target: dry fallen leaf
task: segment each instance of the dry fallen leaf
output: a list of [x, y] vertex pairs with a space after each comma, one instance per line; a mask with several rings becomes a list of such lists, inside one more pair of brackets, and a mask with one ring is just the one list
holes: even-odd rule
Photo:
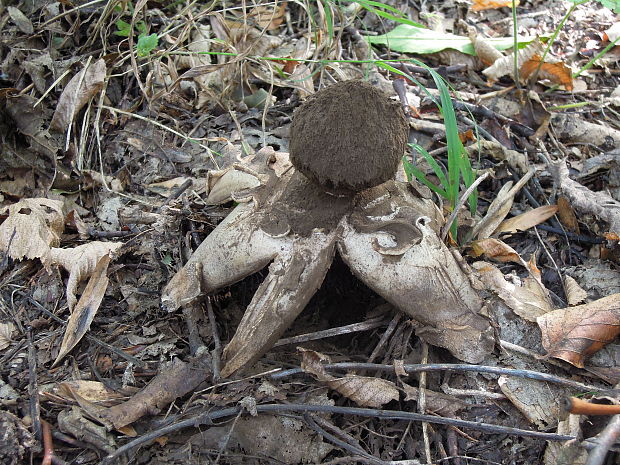
[[534, 278], [519, 279], [515, 276], [505, 277], [499, 269], [490, 263], [482, 262], [476, 262], [471, 266], [478, 271], [480, 278], [487, 288], [497, 294], [502, 301], [519, 316], [527, 321], [536, 322], [537, 318], [553, 310], [553, 307], [547, 294]]
[[580, 233], [578, 220], [569, 200], [564, 196], [559, 196], [557, 200], [558, 212], [559, 219], [563, 226], [567, 228], [568, 230], [576, 233], [576, 235]]
[[541, 65], [541, 58], [539, 55], [535, 55], [521, 66], [520, 71], [520, 78], [526, 80], [532, 76], [540, 64], [537, 79], [544, 80], [548, 80], [555, 84], [562, 85], [569, 91], [573, 90], [572, 70], [565, 64], [561, 62], [543, 62]]
[[63, 91], [60, 97], [50, 125], [50, 129], [60, 132], [64, 132], [72, 122], [82, 107], [95, 95], [103, 88], [104, 82], [106, 75], [106, 65], [104, 59], [99, 60], [83, 69], [71, 79]]
[[[512, 0], [473, 0], [473, 4], [471, 7], [471, 11], [479, 11], [491, 9], [497, 9], [503, 7], [512, 7]], [[520, 2], [519, 0], [515, 0], [515, 6], [519, 6]]]
[[59, 353], [52, 366], [56, 366], [61, 359], [79, 342], [89, 329], [102, 301], [108, 285], [107, 269], [110, 262], [110, 255], [104, 255], [98, 262], [96, 267], [82, 295], [70, 317], [67, 325]]
[[59, 245], [60, 235], [64, 229], [63, 202], [44, 198], [23, 199], [16, 203], [0, 210], [0, 214], [8, 214], [8, 218], [0, 226], [0, 251], [7, 253], [9, 257], [18, 260], [25, 258], [30, 259], [45, 257], [49, 252], [51, 247]]
[[544, 222], [558, 211], [558, 207], [555, 205], [548, 205], [540, 207], [528, 211], [524, 213], [503, 221], [498, 227], [495, 232], [496, 234], [501, 233], [515, 233], [519, 231], [524, 231]]
[[16, 25], [20, 31], [26, 34], [31, 34], [35, 31], [31, 22], [21, 10], [12, 6], [8, 6], [7, 11], [10, 17]]
[[561, 309], [546, 314], [536, 319], [542, 332], [542, 341], [548, 355], [568, 362], [582, 369], [586, 357], [593, 354], [612, 341], [620, 334], [620, 294], [613, 294], [607, 297], [582, 305]]
[[[490, 66], [482, 71], [487, 77], [491, 83], [492, 83], [507, 75], [514, 78], [514, 54], [510, 54], [497, 60]], [[520, 68], [533, 57], [543, 53], [543, 47], [540, 41], [537, 40], [532, 42], [526, 47], [517, 51], [519, 67]]]
[[477, 240], [471, 243], [473, 257], [477, 257], [484, 255], [489, 258], [496, 260], [503, 263], [508, 262], [513, 262], [521, 264], [524, 264], [524, 262], [517, 252], [511, 247], [498, 239], [492, 238], [487, 238], [485, 239]]
[[476, 55], [485, 66], [491, 66], [494, 62], [503, 57], [503, 54], [498, 50], [485, 38], [479, 35], [477, 29], [472, 26], [468, 26], [468, 36], [472, 43], [473, 44]]
[[393, 382], [378, 378], [350, 375], [340, 378], [335, 377], [325, 371], [323, 362], [329, 363], [329, 358], [323, 354], [312, 350], [297, 348], [303, 353], [302, 364], [302, 369], [313, 376], [318, 380], [325, 383], [332, 389], [352, 400], [358, 405], [365, 407], [370, 407], [377, 408], [393, 400], [398, 400], [399, 394], [397, 387]]
[[108, 242], [95, 241], [73, 248], [66, 249], [56, 248], [51, 249], [45, 264], [48, 265], [59, 265], [65, 268], [70, 273], [67, 285], [67, 301], [70, 311], [76, 303], [76, 292], [80, 281], [90, 276], [95, 270], [101, 258], [105, 256], [110, 256], [123, 245], [123, 243], [113, 242]]
[[327, 386], [353, 401], [358, 405], [362, 407], [377, 408], [393, 400], [399, 400], [399, 391], [394, 383], [385, 379], [353, 375], [349, 375], [342, 378], [336, 378], [327, 382]]
[[583, 302], [587, 299], [588, 295], [586, 291], [579, 285], [575, 279], [568, 275], [564, 275], [564, 284], [566, 291], [567, 300], [569, 306], [574, 306], [579, 304]]

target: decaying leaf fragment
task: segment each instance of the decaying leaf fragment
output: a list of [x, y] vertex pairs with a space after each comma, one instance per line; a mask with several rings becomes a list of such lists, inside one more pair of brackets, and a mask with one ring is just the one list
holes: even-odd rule
[[302, 369], [316, 377], [319, 381], [323, 382], [332, 389], [355, 402], [359, 406], [365, 407], [378, 408], [391, 401], [399, 399], [399, 391], [395, 384], [391, 381], [379, 378], [353, 375], [338, 378], [326, 372], [322, 363], [324, 361], [329, 363], [329, 358], [323, 354], [315, 351], [300, 348], [303, 354]]
[[54, 366], [79, 342], [89, 329], [102, 301], [108, 285], [107, 269], [110, 262], [110, 255], [104, 255], [98, 262], [84, 291], [80, 299], [69, 318], [59, 353], [52, 366]]
[[16, 203], [2, 209], [2, 214], [8, 214], [8, 218], [0, 226], [0, 250], [12, 258], [18, 260], [25, 258], [30, 259], [46, 257], [51, 247], [58, 246], [64, 226], [63, 202], [44, 198], [23, 199]]
[[593, 354], [612, 341], [620, 334], [620, 294], [614, 294], [586, 304], [553, 311], [536, 319], [542, 332], [543, 345], [550, 356], [566, 361], [582, 369], [586, 357]]
[[83, 245], [68, 249], [56, 248], [51, 249], [45, 261], [45, 265], [58, 265], [63, 267], [70, 273], [67, 285], [67, 301], [70, 311], [75, 305], [77, 288], [80, 281], [87, 278], [93, 273], [102, 257], [107, 256], [109, 257], [123, 245], [123, 243], [113, 242], [108, 242], [94, 241]]
[[74, 119], [82, 107], [95, 95], [103, 88], [106, 72], [106, 65], [104, 59], [102, 58], [84, 68], [70, 80], [60, 97], [55, 111], [50, 124], [50, 128], [59, 132], [64, 132]]
[[510, 280], [506, 278], [498, 268], [492, 264], [485, 262], [475, 262], [472, 266], [478, 273], [482, 281], [486, 286], [490, 290], [497, 294], [504, 302], [509, 307], [518, 315], [528, 321], [535, 322], [537, 318], [554, 309], [548, 295], [534, 278], [518, 279], [515, 275]]

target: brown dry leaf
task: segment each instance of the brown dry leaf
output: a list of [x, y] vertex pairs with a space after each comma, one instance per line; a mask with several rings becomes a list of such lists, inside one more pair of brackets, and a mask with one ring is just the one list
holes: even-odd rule
[[546, 292], [540, 287], [538, 282], [533, 278], [520, 279], [515, 276], [505, 277], [501, 271], [492, 264], [485, 262], [475, 262], [472, 266], [479, 274], [480, 278], [488, 290], [496, 293], [503, 302], [518, 315], [522, 318], [528, 321], [535, 322], [537, 318], [553, 310], [552, 304]]
[[89, 329], [102, 301], [108, 285], [107, 269], [110, 262], [110, 255], [104, 255], [98, 262], [96, 267], [80, 299], [70, 317], [67, 325], [59, 353], [52, 366], [56, 366], [61, 359], [79, 342]]
[[524, 231], [544, 222], [558, 211], [558, 206], [554, 205], [548, 205], [533, 209], [504, 221], [499, 225], [495, 232], [496, 234], [503, 233], [515, 233], [519, 231]]
[[593, 354], [612, 341], [620, 334], [620, 294], [614, 294], [586, 304], [553, 311], [536, 319], [542, 332], [542, 343], [549, 356], [563, 360], [583, 369], [585, 357]]
[[478, 31], [473, 26], [468, 26], [468, 35], [474, 47], [476, 55], [485, 66], [490, 66], [498, 60], [502, 58], [503, 54], [498, 50], [485, 38], [478, 35]]
[[[569, 91], [573, 90], [572, 70], [565, 64], [561, 62], [557, 62], [553, 63], [549, 62], [543, 62], [540, 66], [537, 79], [548, 80], [555, 84], [562, 85]], [[541, 62], [541, 58], [539, 55], [535, 55], [521, 66], [520, 71], [520, 79], [527, 80], [535, 71]]]
[[71, 401], [76, 400], [76, 394], [87, 401], [92, 402], [96, 402], [100, 405], [104, 406], [117, 404], [126, 396], [107, 387], [102, 383], [97, 381], [81, 380], [75, 380], [73, 381], [64, 381], [60, 383], [51, 390], [53, 394], [67, 401]]
[[[426, 389], [425, 391], [426, 401], [426, 410], [445, 417], [455, 417], [458, 411], [468, 407], [468, 404], [456, 397], [439, 392]], [[405, 401], [413, 400], [414, 401], [418, 401], [419, 397], [419, 388], [400, 382], [405, 393]]]
[[324, 382], [332, 380], [336, 378], [327, 373], [322, 363], [330, 363], [330, 358], [322, 353], [300, 347], [296, 349], [302, 353], [302, 361], [301, 368], [307, 373], [311, 374], [320, 381]]
[[0, 226], [0, 250], [15, 260], [41, 258], [46, 257], [51, 247], [59, 245], [60, 236], [64, 229], [63, 202], [44, 198], [23, 199], [16, 203], [0, 210], [0, 215], [8, 214], [8, 218]]
[[567, 228], [568, 230], [579, 234], [579, 225], [577, 217], [571, 205], [569, 200], [565, 196], [561, 196], [557, 198], [558, 213], [559, 219], [563, 226]]
[[47, 260], [45, 260], [45, 265], [58, 265], [63, 267], [70, 273], [67, 285], [67, 301], [70, 311], [75, 305], [77, 288], [80, 281], [90, 276], [95, 270], [101, 258], [105, 256], [112, 257], [110, 256], [124, 244], [117, 242], [109, 242], [93, 241], [93, 242], [69, 249], [54, 248], [50, 250]]
[[508, 262], [513, 262], [521, 264], [524, 264], [523, 260], [514, 249], [499, 239], [491, 238], [487, 238], [474, 241], [471, 245], [472, 249], [472, 256], [477, 257], [484, 255], [487, 257], [503, 263]]
[[[471, 11], [479, 11], [491, 9], [497, 9], [503, 7], [512, 7], [512, 0], [473, 0], [473, 4], [471, 7]], [[519, 6], [520, 2], [519, 0], [515, 0], [515, 6]]]
[[399, 396], [397, 388], [393, 382], [378, 378], [349, 375], [342, 378], [337, 378], [326, 372], [323, 363], [329, 363], [329, 357], [316, 351], [305, 349], [301, 347], [297, 349], [302, 352], [302, 369], [313, 376], [318, 380], [325, 383], [332, 389], [352, 400], [358, 405], [366, 407], [379, 407], [392, 400], [398, 400]]
[[257, 6], [251, 9], [248, 16], [251, 20], [255, 21], [257, 26], [262, 29], [273, 30], [278, 28], [283, 22], [285, 18], [285, 14], [287, 5], [286, 1], [271, 6], [263, 5]]
[[359, 406], [364, 407], [377, 408], [393, 400], [399, 400], [399, 393], [397, 387], [393, 382], [379, 378], [359, 376], [355, 375], [349, 375], [344, 377], [331, 380], [326, 383], [330, 388], [338, 392], [353, 401]]
[[104, 82], [106, 75], [106, 65], [104, 59], [99, 60], [83, 69], [71, 79], [63, 91], [60, 97], [49, 128], [63, 133], [73, 121], [75, 117], [83, 106], [95, 95], [103, 88]]
[[[489, 67], [482, 71], [492, 83], [507, 75], [514, 78], [514, 52], [497, 60]], [[518, 57], [519, 69], [536, 55], [541, 55], [543, 51], [543, 47], [540, 41], [538, 40], [532, 42], [526, 47], [517, 52]]]
[[577, 305], [583, 302], [587, 299], [588, 295], [586, 291], [579, 285], [575, 279], [568, 275], [564, 275], [564, 284], [567, 296], [568, 305], [573, 306]]
[[200, 189], [204, 190], [204, 184], [206, 180], [205, 178], [199, 179], [181, 176], [164, 181], [149, 184], [145, 187], [151, 191], [163, 197], [167, 198], [169, 197], [188, 180], [192, 181], [191, 189], [201, 193]]

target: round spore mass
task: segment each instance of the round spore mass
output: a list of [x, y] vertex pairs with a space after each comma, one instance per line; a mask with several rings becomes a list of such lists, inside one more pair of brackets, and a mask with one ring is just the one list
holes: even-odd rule
[[406, 147], [408, 132], [408, 124], [401, 106], [371, 85], [362, 81], [352, 80], [332, 85], [308, 98], [295, 112], [291, 128], [290, 151], [291, 161], [297, 170], [329, 191], [342, 194], [363, 190], [382, 183], [393, 177]]

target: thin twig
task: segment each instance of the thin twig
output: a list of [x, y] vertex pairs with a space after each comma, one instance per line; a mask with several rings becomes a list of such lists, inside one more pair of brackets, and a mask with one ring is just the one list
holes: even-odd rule
[[285, 345], [295, 344], [337, 336], [345, 334], [350, 334], [356, 332], [366, 331], [377, 328], [385, 325], [386, 320], [380, 317], [381, 318], [374, 318], [367, 321], [324, 330], [281, 339], [274, 344], [274, 348]]
[[[530, 370], [524, 370], [490, 366], [467, 364], [407, 364], [402, 366], [408, 374], [426, 371], [440, 371], [473, 372], [512, 376], [521, 378], [532, 379], [562, 385], [584, 391], [597, 391], [604, 390], [604, 388], [586, 384], [553, 375], [538, 372]], [[395, 368], [393, 364], [381, 364], [363, 363], [341, 362], [342, 363], [327, 364], [323, 366], [327, 370], [370, 370], [394, 372]], [[299, 368], [284, 370], [275, 373], [271, 375], [272, 379], [279, 379], [296, 374], [304, 373], [303, 369]]]
[[[334, 414], [355, 415], [386, 420], [425, 421], [432, 423], [460, 427], [495, 434], [504, 434], [535, 438], [550, 441], [561, 441], [577, 439], [573, 436], [526, 430], [489, 424], [485, 423], [440, 417], [431, 415], [423, 415], [411, 412], [334, 406], [325, 405], [287, 404], [265, 404], [256, 406], [256, 413], [307, 413], [312, 412]], [[103, 460], [101, 465], [111, 465], [117, 459], [135, 448], [152, 441], [158, 438], [189, 427], [208, 426], [213, 425], [214, 420], [236, 416], [245, 410], [242, 406], [237, 406], [204, 413], [158, 429], [145, 434], [131, 441], [118, 449]]]
[[27, 332], [28, 348], [28, 371], [29, 381], [28, 391], [29, 397], [29, 405], [32, 427], [35, 437], [40, 442], [42, 442], [42, 428], [40, 414], [40, 404], [37, 375], [37, 355], [33, 340], [32, 329], [28, 328]]

